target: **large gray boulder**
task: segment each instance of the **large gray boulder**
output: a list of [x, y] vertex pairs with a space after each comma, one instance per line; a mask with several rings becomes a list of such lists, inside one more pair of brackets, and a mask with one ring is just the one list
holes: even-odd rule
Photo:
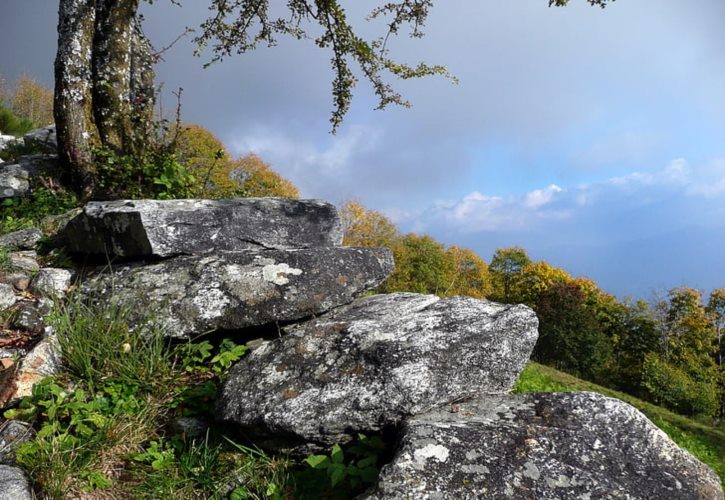
[[286, 335], [255, 350], [233, 367], [221, 391], [216, 413], [218, 419], [232, 423], [264, 447], [304, 453], [327, 448], [333, 444], [346, 442], [358, 433], [374, 432], [397, 424], [406, 417], [428, 411], [437, 405], [483, 394], [504, 393], [510, 389], [529, 358], [537, 337], [538, 321], [533, 311], [526, 306], [501, 304], [465, 297], [443, 299], [430, 295], [398, 293], [368, 297], [295, 327], [285, 328]]
[[547, 499], [723, 499], [719, 478], [712, 470], [679, 447], [635, 408], [621, 401], [594, 393], [537, 393], [514, 396], [494, 396], [446, 406], [408, 420], [404, 425], [398, 450], [391, 463], [383, 467], [378, 483], [363, 497], [373, 499], [433, 499], [524, 498]]
[[234, 330], [252, 326], [302, 319], [350, 302], [361, 293], [378, 285], [393, 271], [393, 259], [388, 249], [342, 247], [328, 247], [313, 249], [252, 251], [205, 256], [183, 256], [148, 264], [130, 264], [87, 277], [81, 288], [83, 295], [125, 304], [129, 308], [130, 319], [134, 321], [155, 312], [155, 321], [165, 326], [169, 336], [190, 337], [213, 329]]
[[245, 198], [241, 199], [206, 200], [199, 199], [179, 200], [147, 200], [99, 202], [88, 203], [80, 215], [68, 223], [62, 234], [67, 249], [75, 253], [105, 256], [140, 257], [149, 256], [166, 257], [183, 254], [200, 255], [212, 252], [270, 248], [277, 249], [323, 247], [340, 245], [342, 240], [342, 228], [339, 215], [333, 205], [317, 200], [295, 200], [283, 198]]
[[6, 465], [0, 465], [0, 500], [32, 500], [34, 497], [31, 490], [30, 485], [23, 471], [17, 467]]
[[14, 163], [7, 162], [0, 165], [0, 199], [23, 196], [30, 193], [32, 179], [40, 175], [47, 176], [56, 175], [58, 166], [57, 161], [57, 156], [53, 155], [38, 154], [18, 158]]

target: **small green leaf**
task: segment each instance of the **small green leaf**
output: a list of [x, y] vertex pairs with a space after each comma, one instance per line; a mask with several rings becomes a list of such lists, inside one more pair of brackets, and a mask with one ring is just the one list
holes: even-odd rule
[[330, 461], [328, 457], [324, 455], [314, 455], [307, 457], [304, 461], [314, 469], [324, 469], [329, 467]]
[[344, 461], [344, 454], [342, 448], [337, 444], [335, 444], [332, 449], [331, 454], [331, 459], [334, 464], [342, 464]]
[[344, 480], [347, 475], [346, 472], [346, 467], [342, 464], [331, 464], [328, 470], [330, 477], [332, 487], [334, 487]]

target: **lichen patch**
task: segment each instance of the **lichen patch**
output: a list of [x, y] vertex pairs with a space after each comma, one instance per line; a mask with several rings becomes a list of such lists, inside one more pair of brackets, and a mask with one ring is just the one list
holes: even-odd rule
[[300, 269], [294, 268], [285, 263], [279, 264], [271, 264], [264, 266], [262, 270], [263, 278], [265, 281], [273, 283], [276, 285], [284, 285], [289, 283], [288, 275], [300, 275], [304, 272]]

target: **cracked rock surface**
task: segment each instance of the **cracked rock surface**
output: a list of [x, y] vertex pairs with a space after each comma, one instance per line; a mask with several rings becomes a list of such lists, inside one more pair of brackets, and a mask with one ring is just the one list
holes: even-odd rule
[[331, 204], [317, 200], [295, 200], [283, 198], [241, 198], [237, 199], [203, 200], [199, 199], [177, 200], [124, 200], [88, 203], [81, 214], [67, 224], [62, 233], [67, 249], [74, 253], [100, 256], [143, 257], [166, 257], [178, 255], [201, 255], [213, 252], [271, 249], [283, 249], [339, 246], [342, 241], [342, 226], [336, 208]]
[[97, 299], [111, 300], [127, 305], [132, 322], [146, 311], [156, 311], [156, 321], [166, 327], [169, 335], [177, 337], [189, 337], [214, 329], [232, 330], [271, 323], [302, 319], [350, 302], [361, 293], [379, 285], [393, 270], [392, 254], [386, 249], [343, 247], [325, 247], [316, 249], [250, 251], [209, 256], [183, 256], [156, 262], [114, 266], [112, 271], [100, 271], [88, 277], [82, 286], [82, 294]]
[[619, 400], [592, 393], [534, 393], [515, 396], [494, 396], [446, 406], [410, 419], [404, 425], [398, 450], [391, 463], [383, 467], [378, 483], [362, 497], [369, 499], [467, 499], [490, 498], [575, 499], [723, 499], [719, 477], [708, 467], [680, 448], [635, 408]]
[[527, 361], [537, 338], [538, 321], [533, 311], [525, 306], [506, 305], [465, 297], [443, 299], [430, 295], [396, 293], [365, 298], [295, 327], [285, 328], [286, 335], [255, 350], [233, 367], [223, 386], [217, 406], [217, 418], [231, 423], [265, 447], [305, 453], [348, 441], [359, 432], [373, 432], [398, 423], [407, 416], [424, 412], [439, 404], [484, 393], [504, 393], [510, 389]]

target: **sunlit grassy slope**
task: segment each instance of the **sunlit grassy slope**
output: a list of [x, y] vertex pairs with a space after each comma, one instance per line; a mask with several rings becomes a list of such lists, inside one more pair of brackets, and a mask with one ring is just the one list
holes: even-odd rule
[[710, 466], [718, 473], [725, 489], [725, 428], [722, 423], [717, 427], [682, 416], [624, 393], [579, 379], [573, 376], [537, 363], [530, 361], [513, 388], [515, 393], [534, 392], [554, 392], [591, 391], [620, 399], [636, 407], [665, 432], [679, 445]]

